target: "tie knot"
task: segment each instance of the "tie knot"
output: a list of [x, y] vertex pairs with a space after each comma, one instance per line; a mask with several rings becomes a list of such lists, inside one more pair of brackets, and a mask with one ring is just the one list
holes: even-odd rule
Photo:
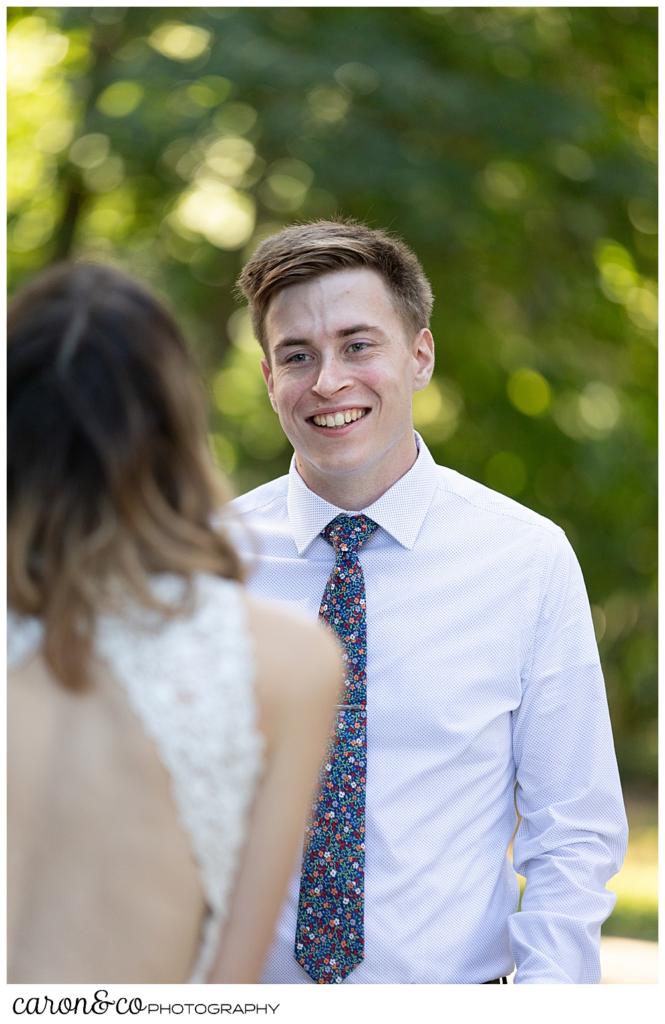
[[343, 553], [355, 553], [377, 528], [378, 524], [368, 517], [364, 515], [353, 516], [340, 514], [331, 521], [324, 529], [321, 534], [333, 547], [336, 554]]

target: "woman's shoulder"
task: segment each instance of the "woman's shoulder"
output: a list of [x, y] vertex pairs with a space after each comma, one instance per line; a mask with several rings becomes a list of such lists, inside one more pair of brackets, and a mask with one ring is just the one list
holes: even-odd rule
[[252, 596], [246, 598], [248, 620], [256, 654], [257, 676], [257, 691], [269, 704], [279, 695], [304, 703], [324, 699], [338, 691], [341, 677], [341, 657], [339, 645], [326, 627], [303, 616]]
[[313, 621], [304, 615], [273, 602], [246, 595], [247, 614], [252, 630], [261, 635], [266, 645], [272, 648], [275, 657], [291, 659], [296, 656], [301, 660], [309, 655], [319, 655], [330, 660], [336, 657], [337, 645], [329, 630], [318, 621]]

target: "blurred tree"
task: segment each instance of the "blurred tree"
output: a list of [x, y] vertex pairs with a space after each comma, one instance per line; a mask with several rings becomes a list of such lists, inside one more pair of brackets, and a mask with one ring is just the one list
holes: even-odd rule
[[393, 229], [419, 253], [437, 297], [433, 328], [440, 354], [435, 380], [415, 401], [416, 421], [437, 458], [544, 513], [565, 527], [585, 569], [607, 681], [620, 760], [626, 777], [654, 779], [656, 756], [656, 195], [656, 71], [657, 11], [653, 8], [64, 8], [9, 9], [9, 238], [11, 288], [56, 258], [84, 256], [117, 260], [166, 293], [196, 344], [212, 397], [211, 439], [218, 458], [240, 491], [286, 470], [290, 453], [266, 400], [247, 316], [234, 300], [231, 287], [244, 260], [261, 238], [291, 221], [341, 214]]

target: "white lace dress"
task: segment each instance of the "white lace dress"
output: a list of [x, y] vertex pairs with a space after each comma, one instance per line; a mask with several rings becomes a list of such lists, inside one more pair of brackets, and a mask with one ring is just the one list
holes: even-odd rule
[[[263, 740], [257, 729], [253, 683], [254, 667], [242, 590], [236, 583], [200, 574], [195, 580], [193, 613], [166, 622], [155, 613], [128, 603], [121, 616], [105, 616], [98, 619], [95, 652], [122, 686], [147, 735], [152, 738], [171, 779], [174, 800], [181, 825], [188, 836], [200, 870], [207, 908], [198, 955], [190, 983], [204, 982], [216, 952], [246, 834], [249, 809], [263, 762]], [[39, 621], [9, 614], [8, 626], [8, 665], [15, 668], [41, 646], [42, 630]], [[155, 594], [167, 603], [175, 602], [183, 591], [181, 579], [163, 574], [153, 580]]]

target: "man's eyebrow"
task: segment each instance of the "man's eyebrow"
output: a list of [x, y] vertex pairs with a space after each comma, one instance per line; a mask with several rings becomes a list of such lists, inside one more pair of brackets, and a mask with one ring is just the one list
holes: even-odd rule
[[285, 348], [306, 345], [310, 343], [308, 339], [304, 338], [290, 337], [286, 337], [277, 342], [273, 351], [277, 352]]
[[345, 337], [358, 333], [371, 332], [382, 333], [381, 328], [375, 325], [367, 324], [358, 324], [347, 328], [344, 328], [337, 332], [338, 336]]
[[[366, 324], [359, 324], [344, 328], [336, 332], [337, 337], [344, 338], [359, 333], [373, 332], [379, 334], [383, 333], [380, 327], [376, 325]], [[291, 347], [296, 347], [311, 344], [311, 339], [304, 337], [288, 336], [281, 339], [275, 344], [274, 351], [276, 353], [284, 349]]]

